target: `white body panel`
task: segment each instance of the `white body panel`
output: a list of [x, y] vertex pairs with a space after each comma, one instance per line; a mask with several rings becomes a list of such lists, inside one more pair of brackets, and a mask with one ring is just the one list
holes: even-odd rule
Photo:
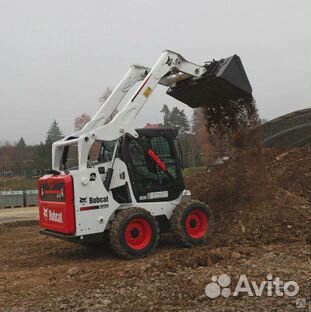
[[[182, 200], [182, 194], [175, 201], [145, 202], [136, 202], [131, 186], [131, 180], [125, 163], [116, 158], [109, 162], [99, 166], [114, 169], [109, 189], [104, 186], [105, 175], [99, 174], [97, 167], [88, 168], [88, 157], [90, 149], [95, 140], [109, 141], [118, 139], [127, 133], [137, 138], [139, 134], [134, 130], [133, 122], [147, 100], [159, 83], [169, 87], [175, 82], [191, 76], [199, 77], [205, 72], [206, 68], [187, 61], [177, 53], [168, 50], [163, 52], [161, 56], [151, 69], [140, 66], [132, 66], [122, 79], [102, 106], [89, 123], [80, 131], [53, 144], [52, 161], [52, 169], [59, 171], [64, 147], [76, 143], [78, 144], [79, 169], [70, 171], [74, 182], [76, 230], [76, 236], [80, 236], [102, 232], [109, 227], [109, 220], [113, 217], [116, 210], [125, 209], [132, 206], [141, 207], [149, 211], [155, 216], [164, 215], [169, 219], [173, 210]], [[128, 182], [131, 195], [132, 203], [126, 205], [117, 203], [112, 196], [111, 189], [120, 186]], [[134, 95], [120, 112], [108, 123], [110, 116], [117, 108], [123, 98], [136, 82], [143, 80]], [[98, 209], [81, 211], [81, 208], [98, 206]], [[147, 194], [147, 196], [160, 196], [164, 198], [166, 194]], [[96, 173], [96, 179], [91, 182], [90, 175]], [[96, 203], [97, 197], [104, 202]], [[120, 178], [121, 172], [125, 177]]]
[[[107, 192], [107, 191], [103, 184], [102, 179], [96, 167], [81, 171], [77, 170], [71, 172], [74, 182], [75, 204], [76, 230], [76, 235], [80, 236], [99, 233], [109, 228], [109, 221], [117, 209], [125, 209], [129, 207], [140, 207], [145, 209], [155, 216], [165, 215], [169, 220], [173, 211], [173, 209], [182, 201], [182, 195], [174, 201], [150, 202], [141, 202], [137, 203], [130, 184], [129, 185], [129, 189], [131, 194], [132, 202], [131, 204], [120, 204], [115, 201], [112, 196], [112, 192]], [[119, 159], [116, 159], [115, 166], [117, 168], [111, 183], [111, 189], [121, 186], [130, 181], [127, 168], [124, 162]], [[83, 208], [88, 207], [95, 207], [93, 206], [100, 207], [97, 209], [84, 211]], [[91, 181], [90, 176], [96, 174], [96, 180]], [[125, 179], [120, 179], [120, 174], [124, 174]], [[103, 199], [102, 203], [96, 201], [98, 199]], [[94, 198], [95, 202], [91, 203]]]

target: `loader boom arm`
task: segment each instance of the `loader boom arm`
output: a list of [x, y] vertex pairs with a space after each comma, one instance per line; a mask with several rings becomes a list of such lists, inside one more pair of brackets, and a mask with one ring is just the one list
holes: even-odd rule
[[[60, 141], [54, 142], [53, 147], [52, 156], [53, 160], [52, 167], [55, 170], [59, 170], [60, 162], [64, 146], [74, 143], [78, 143], [79, 147], [79, 168], [86, 168], [88, 154], [91, 146], [95, 140], [109, 141], [116, 140], [126, 133], [138, 138], [138, 135], [134, 128], [134, 121], [155, 88], [159, 84], [169, 87], [178, 81], [191, 77], [200, 77], [205, 73], [206, 67], [198, 65], [188, 61], [179, 54], [168, 50], [165, 50], [155, 64], [151, 69], [141, 66], [132, 66], [119, 83], [91, 120], [83, 129]], [[111, 115], [117, 108], [127, 93], [139, 80], [141, 82], [134, 94], [126, 104], [122, 110], [116, 114], [114, 118], [108, 122]]]
[[[131, 123], [136, 117], [139, 112], [142, 108], [157, 85], [161, 84], [168, 87], [177, 81], [193, 76], [199, 77], [206, 71], [205, 67], [197, 65], [186, 60], [179, 54], [166, 50], [151, 69], [146, 67], [133, 65], [125, 75], [99, 110], [88, 124], [79, 132], [75, 134], [77, 136], [92, 131], [96, 132], [97, 139], [105, 139], [97, 136], [99, 136], [103, 126], [108, 126], [107, 122], [112, 114], [117, 108], [127, 93], [138, 81], [142, 81], [138, 88], [132, 97], [127, 103], [121, 112], [115, 118], [114, 124], [119, 125], [119, 132], [114, 134], [118, 137], [131, 127]], [[126, 130], [123, 124], [124, 122], [127, 125]], [[122, 119], [120, 115], [124, 117]]]
[[[136, 118], [138, 114], [145, 104], [151, 94], [159, 83], [169, 86], [182, 77], [196, 76], [199, 77], [205, 72], [206, 68], [186, 61], [182, 56], [174, 52], [168, 51], [164, 51], [161, 56], [145, 77], [132, 97], [127, 103], [121, 112], [119, 112], [111, 122], [105, 125], [96, 128], [93, 133], [98, 140], [113, 140], [118, 138], [125, 133], [128, 133], [136, 137], [138, 136], [133, 126], [133, 122]], [[101, 110], [105, 110], [105, 107], [110, 105], [109, 99], [104, 104]]]

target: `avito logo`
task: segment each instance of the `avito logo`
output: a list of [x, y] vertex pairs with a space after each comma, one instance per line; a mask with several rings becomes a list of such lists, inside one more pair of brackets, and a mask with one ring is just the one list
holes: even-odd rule
[[231, 280], [230, 276], [226, 274], [223, 274], [218, 277], [216, 276], [212, 276], [212, 282], [207, 285], [205, 289], [205, 293], [209, 298], [213, 299], [221, 296], [226, 298], [230, 296], [236, 297], [243, 293], [248, 295], [250, 297], [256, 296], [259, 297], [265, 294], [270, 297], [274, 294], [281, 297], [285, 295], [289, 297], [295, 297], [299, 292], [299, 286], [297, 282], [293, 281], [283, 281], [278, 277], [273, 278], [272, 274], [267, 274], [267, 280], [263, 281], [259, 284], [254, 281], [249, 280], [245, 274], [241, 275], [233, 292], [230, 287], [231, 285]]

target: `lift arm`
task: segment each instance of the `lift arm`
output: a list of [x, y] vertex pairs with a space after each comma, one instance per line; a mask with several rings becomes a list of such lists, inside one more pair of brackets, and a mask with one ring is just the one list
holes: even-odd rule
[[[99, 140], [115, 140], [127, 132], [135, 137], [138, 136], [133, 126], [133, 122], [158, 84], [164, 85], [168, 87], [176, 82], [192, 76], [199, 77], [204, 74], [206, 68], [187, 61], [180, 54], [166, 50], [151, 69], [143, 67], [133, 66], [121, 81], [94, 117], [76, 136], [90, 132], [92, 137]], [[107, 121], [113, 111], [117, 108], [121, 101], [132, 86], [139, 80], [143, 80], [134, 94], [121, 111], [115, 116], [113, 120], [106, 124]]]
[[[62, 140], [58, 141], [53, 144], [52, 155], [52, 168], [59, 171], [62, 154], [64, 147], [78, 142], [79, 164], [79, 168], [86, 168], [87, 164], [87, 159], [90, 148], [95, 140], [110, 141], [118, 139], [126, 133], [130, 134], [135, 137], [139, 137], [134, 128], [134, 121], [155, 88], [159, 84], [169, 87], [178, 81], [186, 79], [190, 77], [200, 77], [206, 72], [206, 68], [188, 61], [179, 54], [166, 49], [155, 64], [151, 69], [141, 66], [132, 66], [122, 79], [102, 106], [88, 124], [81, 130]], [[122, 109], [112, 120], [108, 122], [111, 115], [117, 108], [127, 93], [138, 81], [142, 81], [134, 94]]]

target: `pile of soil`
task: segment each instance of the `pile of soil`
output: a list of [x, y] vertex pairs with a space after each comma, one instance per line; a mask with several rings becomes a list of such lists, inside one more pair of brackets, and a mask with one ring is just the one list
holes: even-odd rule
[[306, 146], [300, 149], [296, 148], [287, 150], [263, 149], [253, 148], [242, 150], [236, 150], [230, 159], [222, 165], [211, 169], [196, 176], [185, 178], [186, 186], [192, 191], [192, 196], [206, 202], [213, 210], [216, 222], [215, 226], [214, 241], [216, 245], [234, 245], [245, 243], [252, 245], [256, 245], [280, 242], [291, 242], [299, 240], [311, 241], [311, 209], [310, 205], [311, 177], [311, 146]]
[[265, 156], [266, 162], [270, 172], [271, 172], [271, 179], [280, 187], [299, 196], [303, 197], [311, 203], [311, 145], [307, 145], [301, 148], [281, 149], [266, 149]]
[[297, 240], [311, 241], [311, 210], [310, 206], [311, 190], [311, 146], [300, 149], [278, 150], [262, 148], [260, 120], [254, 98], [245, 98], [237, 101], [230, 100], [225, 103], [203, 106], [203, 114], [206, 125], [206, 139], [215, 150], [222, 151], [226, 150], [230, 158], [223, 165], [213, 168], [194, 177], [186, 178], [186, 185], [192, 191], [193, 197], [209, 204], [213, 210], [216, 218], [214, 241], [217, 245], [233, 245], [243, 243], [251, 245], [265, 244], [277, 242], [289, 242]]

